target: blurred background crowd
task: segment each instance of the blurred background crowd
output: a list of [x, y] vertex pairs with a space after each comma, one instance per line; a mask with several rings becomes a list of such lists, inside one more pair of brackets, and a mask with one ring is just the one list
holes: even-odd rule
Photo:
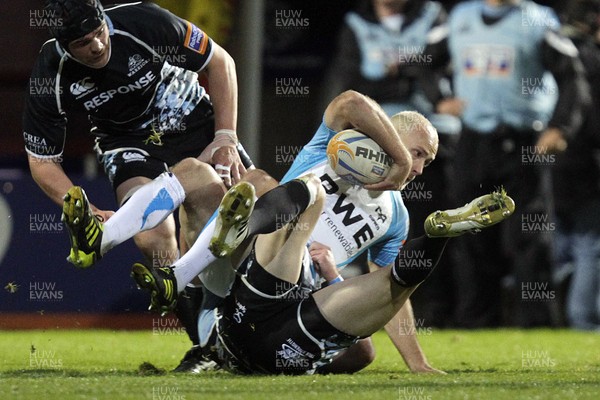
[[[563, 326], [593, 330], [600, 330], [600, 171], [596, 152], [600, 143], [600, 0], [540, 1], [504, 1], [494, 0], [441, 2], [417, 0], [252, 0], [252, 11], [247, 0], [159, 0], [160, 5], [197, 24], [232, 54], [237, 64], [240, 81], [240, 136], [257, 165], [280, 179], [320, 122], [324, 106], [342, 90], [355, 89], [377, 100], [389, 115], [404, 110], [416, 110], [429, 117], [440, 133], [440, 149], [436, 161], [402, 193], [411, 216], [411, 238], [423, 234], [422, 221], [432, 210], [457, 207], [502, 185], [516, 201], [518, 211], [509, 221], [475, 236], [454, 239], [437, 270], [412, 297], [417, 325], [461, 328]], [[13, 171], [27, 168], [22, 136], [23, 93], [38, 49], [49, 36], [47, 31], [31, 25], [30, 14], [42, 8], [40, 0], [0, 4], [1, 48], [4, 56], [0, 61], [0, 113], [3, 124], [0, 145], [0, 170]], [[96, 165], [86, 119], [71, 119], [63, 161], [66, 171], [78, 171], [89, 177], [104, 174]], [[251, 82], [259, 89], [250, 93], [243, 81], [249, 76], [259, 76]], [[248, 51], [249, 44], [261, 44], [253, 57]]]

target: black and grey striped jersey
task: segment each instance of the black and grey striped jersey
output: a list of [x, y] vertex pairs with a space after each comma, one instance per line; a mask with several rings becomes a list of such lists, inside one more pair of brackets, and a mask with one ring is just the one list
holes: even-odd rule
[[178, 131], [178, 127], [206, 95], [206, 90], [199, 84], [197, 72], [206, 67], [212, 56], [213, 42], [205, 33], [193, 24], [176, 16], [154, 4], [138, 2], [105, 8], [110, 38], [110, 60], [105, 67], [98, 69], [91, 68], [77, 61], [53, 39], [43, 44], [29, 81], [23, 120], [25, 146], [28, 153], [37, 157], [59, 157], [62, 153], [65, 139], [67, 117], [71, 111], [83, 111], [88, 115], [92, 125], [92, 133], [97, 136], [148, 136], [148, 132], [156, 130], [166, 133]]

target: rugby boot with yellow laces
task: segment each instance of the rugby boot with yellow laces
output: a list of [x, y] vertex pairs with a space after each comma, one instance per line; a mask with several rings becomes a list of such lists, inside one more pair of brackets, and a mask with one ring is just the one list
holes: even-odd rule
[[140, 288], [151, 292], [151, 303], [149, 307], [149, 311], [154, 311], [160, 313], [162, 317], [169, 312], [173, 311], [176, 305], [178, 296], [176, 279], [172, 269], [169, 267], [153, 268], [149, 268], [140, 263], [135, 263], [132, 268], [131, 276]]
[[61, 219], [67, 227], [71, 244], [71, 249], [67, 260], [75, 266], [79, 268], [86, 268], [91, 266], [102, 257], [100, 249], [103, 231], [103, 224], [91, 211], [90, 204], [84, 190], [78, 186], [71, 187], [63, 198], [63, 207]]

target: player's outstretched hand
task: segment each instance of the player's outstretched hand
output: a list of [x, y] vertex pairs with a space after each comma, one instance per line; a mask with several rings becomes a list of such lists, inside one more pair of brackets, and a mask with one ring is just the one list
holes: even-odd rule
[[407, 175], [406, 168], [402, 168], [398, 165], [394, 163], [391, 167], [389, 173], [383, 181], [373, 184], [364, 185], [364, 188], [368, 190], [378, 191], [393, 190], [400, 190], [406, 181]]
[[437, 369], [433, 367], [428, 364], [425, 364], [420, 366], [411, 368], [411, 372], [414, 373], [426, 373], [443, 374], [443, 375], [447, 374], [447, 373], [441, 370]]

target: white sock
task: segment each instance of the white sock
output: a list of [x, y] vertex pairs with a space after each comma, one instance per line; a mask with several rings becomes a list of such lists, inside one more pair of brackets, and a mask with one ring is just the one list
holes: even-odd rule
[[101, 245], [101, 253], [104, 254], [117, 245], [129, 239], [139, 232], [154, 228], [162, 222], [176, 209], [182, 204], [185, 198], [185, 191], [176, 177], [171, 172], [166, 172], [139, 188], [119, 210], [104, 223], [104, 230]]
[[217, 259], [210, 251], [208, 247], [211, 238], [215, 230], [216, 218], [212, 218], [202, 231], [192, 246], [180, 259], [175, 262], [172, 266], [177, 282], [177, 288], [178, 292], [182, 292], [188, 283], [189, 283], [205, 269], [210, 264]]

